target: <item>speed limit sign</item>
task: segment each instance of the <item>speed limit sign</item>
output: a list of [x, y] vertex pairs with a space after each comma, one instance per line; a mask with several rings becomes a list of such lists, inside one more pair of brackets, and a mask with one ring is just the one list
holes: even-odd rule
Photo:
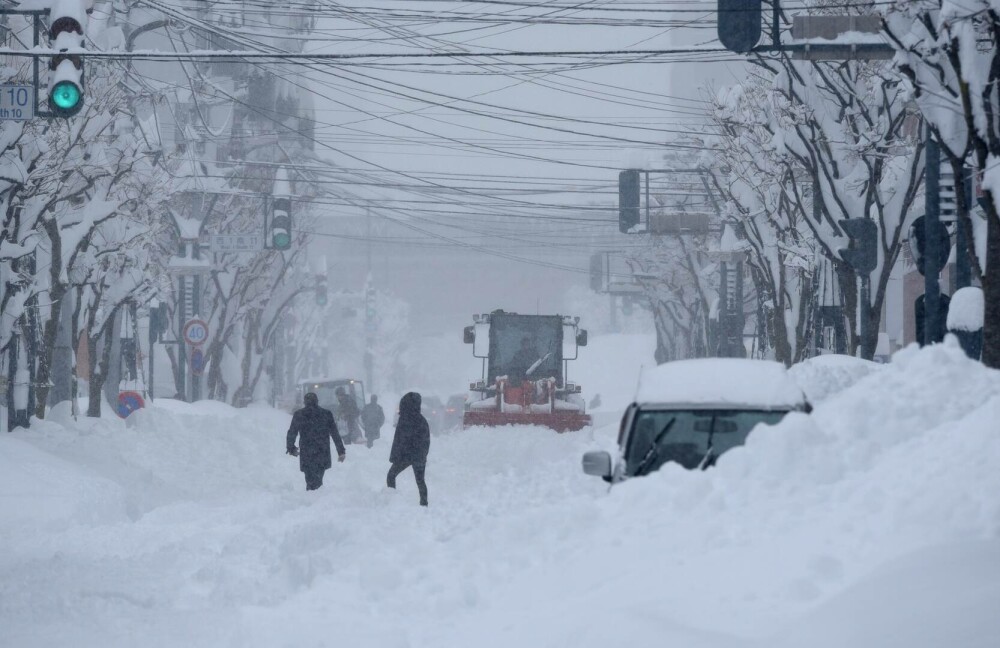
[[191, 319], [185, 325], [183, 329], [183, 335], [184, 339], [189, 345], [198, 346], [202, 344], [207, 340], [209, 331], [207, 322], [199, 319]]

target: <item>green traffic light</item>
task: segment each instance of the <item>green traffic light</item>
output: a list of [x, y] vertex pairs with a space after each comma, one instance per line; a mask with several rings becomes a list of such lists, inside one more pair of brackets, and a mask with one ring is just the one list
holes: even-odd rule
[[79, 108], [82, 102], [82, 94], [79, 87], [74, 83], [70, 81], [61, 81], [55, 85], [50, 95], [50, 99], [55, 108], [63, 113], [72, 114]]
[[290, 234], [286, 232], [278, 232], [273, 234], [272, 240], [274, 248], [281, 249], [286, 249], [290, 246], [291, 240]]

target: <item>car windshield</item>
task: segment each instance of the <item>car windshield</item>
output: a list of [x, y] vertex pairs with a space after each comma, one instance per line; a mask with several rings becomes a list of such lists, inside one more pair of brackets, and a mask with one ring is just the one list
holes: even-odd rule
[[743, 444], [751, 430], [759, 423], [774, 424], [781, 420], [787, 412], [781, 411], [738, 410], [653, 410], [638, 412], [627, 452], [627, 473], [631, 476], [646, 474], [656, 470], [666, 462], [674, 461], [689, 469], [709, 466], [721, 455], [730, 449]]

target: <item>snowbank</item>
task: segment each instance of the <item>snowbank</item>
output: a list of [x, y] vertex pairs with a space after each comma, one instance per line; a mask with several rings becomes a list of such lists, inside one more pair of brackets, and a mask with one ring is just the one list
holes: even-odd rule
[[821, 401], [810, 415], [792, 413], [781, 425], [759, 428], [709, 472], [686, 472], [673, 466], [613, 488], [580, 472], [580, 453], [613, 442], [615, 426], [563, 436], [534, 428], [477, 429], [433, 439], [428, 474], [431, 508], [421, 510], [410, 473], [400, 476], [398, 493], [384, 488], [390, 430], [372, 451], [356, 446], [328, 474], [322, 491], [306, 494], [295, 460], [283, 454], [288, 415], [265, 408], [237, 410], [216, 404], [161, 403], [125, 425], [110, 421], [41, 425], [0, 438], [0, 485], [5, 516], [0, 536], [0, 646], [260, 646], [455, 647], [673, 645], [709, 648], [744, 646], [918, 648], [993, 646], [1000, 630], [1000, 496], [1000, 374], [967, 359], [954, 344], [902, 351], [887, 365]]
[[882, 366], [877, 363], [847, 355], [827, 354], [814, 357], [793, 365], [788, 371], [793, 380], [800, 386], [810, 403], [818, 403], [835, 394], [851, 386], [863, 378], [878, 370]]

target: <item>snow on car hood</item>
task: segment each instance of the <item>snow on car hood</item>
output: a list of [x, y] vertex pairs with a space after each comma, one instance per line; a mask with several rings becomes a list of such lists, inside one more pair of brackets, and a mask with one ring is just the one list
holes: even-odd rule
[[711, 358], [669, 362], [641, 372], [635, 400], [639, 403], [672, 403], [698, 405], [735, 405], [756, 407], [764, 409], [801, 409], [806, 403], [802, 390], [791, 378], [782, 364], [774, 361], [723, 358]]

